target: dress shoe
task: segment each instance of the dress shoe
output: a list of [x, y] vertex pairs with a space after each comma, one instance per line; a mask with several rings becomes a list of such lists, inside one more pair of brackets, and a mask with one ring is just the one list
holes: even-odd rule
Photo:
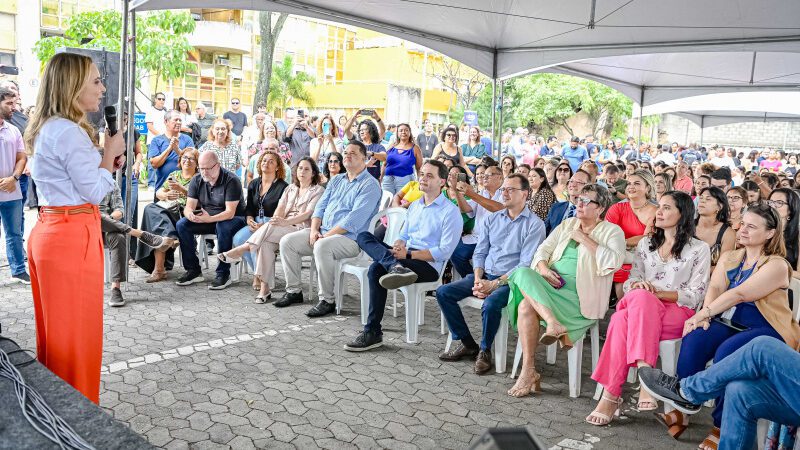
[[273, 303], [274, 306], [279, 307], [285, 307], [291, 305], [295, 303], [303, 303], [303, 296], [302, 292], [293, 293], [287, 292], [284, 297], [277, 301]]
[[475, 362], [474, 369], [474, 373], [479, 375], [483, 375], [487, 373], [491, 370], [492, 366], [492, 355], [490, 350], [483, 351], [483, 350], [478, 353], [477, 358]]
[[453, 362], [467, 358], [474, 359], [479, 351], [479, 346], [471, 347], [465, 346], [462, 342], [458, 342], [455, 346], [455, 341], [451, 346], [450, 350], [439, 354], [439, 359], [443, 361]]

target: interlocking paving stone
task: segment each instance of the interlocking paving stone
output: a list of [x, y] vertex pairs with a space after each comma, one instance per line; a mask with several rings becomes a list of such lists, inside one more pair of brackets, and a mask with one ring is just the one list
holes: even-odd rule
[[[711, 423], [708, 409], [692, 418], [692, 425], [677, 442], [669, 437], [651, 413], [635, 412], [635, 386], [625, 385], [624, 417], [603, 428], [584, 423], [584, 418], [594, 407], [589, 344], [584, 351], [581, 398], [568, 399], [566, 353], [558, 352], [556, 365], [545, 365], [544, 348], [537, 351], [536, 364], [542, 375], [543, 394], [515, 400], [505, 393], [515, 383], [505, 374], [474, 375], [471, 362], [443, 363], [437, 359], [447, 337], [439, 334], [439, 310], [433, 298], [426, 301], [426, 324], [419, 327], [419, 344], [406, 345], [403, 308], [395, 319], [388, 310], [384, 320], [384, 347], [363, 354], [345, 352], [341, 347], [361, 329], [358, 298], [346, 295], [341, 316], [309, 320], [304, 314], [310, 303], [280, 309], [252, 303], [251, 274], [224, 291], [207, 291], [205, 283], [181, 288], [173, 283], [181, 269], [171, 272], [168, 282], [145, 284], [146, 273], [131, 267], [131, 282], [124, 284], [125, 308], [105, 308], [104, 325], [105, 336], [100, 403], [110, 414], [144, 436], [154, 446], [171, 449], [318, 448], [342, 449], [393, 448], [465, 448], [489, 426], [527, 426], [552, 448], [694, 448], [703, 439]], [[0, 282], [0, 318], [4, 333], [26, 348], [35, 349], [34, 321], [30, 287]], [[464, 314], [477, 339], [480, 333], [480, 311], [468, 309]], [[516, 334], [509, 338], [508, 370], [513, 362]], [[278, 262], [278, 286], [284, 285], [282, 270]], [[348, 276], [349, 292], [357, 292], [354, 280]], [[213, 279], [214, 261], [204, 275]], [[0, 246], [0, 264], [4, 263], [4, 246]]]

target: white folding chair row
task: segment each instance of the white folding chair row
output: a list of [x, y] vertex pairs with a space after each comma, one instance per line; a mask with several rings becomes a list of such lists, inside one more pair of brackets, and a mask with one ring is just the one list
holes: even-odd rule
[[[203, 234], [198, 236], [198, 255], [200, 262], [205, 269], [209, 269], [209, 260], [206, 240], [211, 240], [216, 242], [217, 238], [216, 234]], [[240, 281], [241, 275], [240, 268], [231, 267], [231, 279], [234, 283]], [[218, 249], [218, 242], [217, 244], [217, 251]]]
[[[337, 315], [340, 311], [346, 289], [343, 275], [348, 274], [355, 276], [360, 286], [361, 318], [362, 324], [366, 324], [369, 305], [369, 287], [367, 276], [372, 260], [362, 251], [357, 257], [344, 259], [338, 261], [335, 282], [335, 298]], [[383, 243], [390, 245], [396, 241], [407, 216], [407, 210], [403, 208], [389, 208], [378, 212], [369, 222], [368, 232], [373, 233], [383, 217], [387, 217], [387, 227]]]
[[[581, 387], [581, 378], [584, 336], [573, 343], [573, 347], [567, 351], [568, 364], [569, 396], [575, 398], [580, 397]], [[592, 361], [592, 371], [596, 368], [600, 350], [599, 329], [599, 321], [596, 321], [589, 329], [591, 343]], [[521, 342], [518, 338], [514, 362], [511, 375], [511, 378], [515, 378], [522, 356], [522, 347]], [[546, 360], [548, 364], [555, 364], [557, 347], [558, 342], [547, 346], [547, 356]]]
[[[505, 373], [507, 366], [507, 348], [509, 329], [509, 324], [506, 307], [502, 309], [500, 326], [494, 339], [493, 347], [496, 369], [496, 373]], [[458, 303], [461, 308], [469, 307], [481, 310], [484, 302], [484, 300], [471, 296], [462, 300]], [[445, 352], [449, 351], [453, 341], [452, 334], [448, 333], [445, 349]]]
[[111, 255], [111, 250], [104, 246], [104, 283], [111, 283], [111, 267], [110, 263]]
[[389, 207], [394, 196], [391, 192], [384, 190], [383, 189], [382, 194], [382, 195], [379, 206], [379, 212], [389, 208]]

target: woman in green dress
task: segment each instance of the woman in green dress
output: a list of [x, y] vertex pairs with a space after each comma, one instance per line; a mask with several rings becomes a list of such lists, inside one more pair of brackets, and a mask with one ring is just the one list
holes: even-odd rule
[[[577, 202], [576, 217], [565, 220], [553, 230], [537, 250], [530, 268], [517, 268], [508, 279], [510, 290], [508, 306], [509, 319], [518, 329], [523, 355], [521, 374], [516, 383], [507, 393], [512, 396], [521, 397], [539, 390], [540, 376], [534, 368], [534, 356], [538, 343], [546, 345], [558, 342], [562, 348], [569, 348], [575, 340], [580, 339], [593, 324], [604, 316], [607, 310], [614, 272], [622, 266], [625, 253], [625, 238], [621, 228], [603, 220], [605, 211], [613, 202], [607, 188], [590, 183], [583, 188]], [[546, 327], [544, 333], [539, 337], [542, 324]]]

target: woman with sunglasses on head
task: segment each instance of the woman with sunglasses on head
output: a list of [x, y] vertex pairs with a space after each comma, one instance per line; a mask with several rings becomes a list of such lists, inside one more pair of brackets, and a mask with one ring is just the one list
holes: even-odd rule
[[[694, 207], [690, 196], [680, 191], [668, 191], [660, 198], [653, 234], [639, 241], [630, 275], [623, 288], [625, 294], [616, 305], [616, 312], [611, 316], [605, 342], [592, 378], [605, 388], [596, 408], [585, 420], [592, 425], [605, 426], [619, 413], [622, 402], [621, 394], [629, 369], [633, 367], [654, 367], [659, 354], [659, 344], [661, 340], [681, 338], [685, 321], [695, 314], [695, 309], [703, 299], [710, 275], [710, 255], [708, 246], [694, 237]], [[644, 389], [640, 389], [637, 407], [638, 411], [652, 411], [658, 408], [656, 400]]]
[[467, 166], [461, 148], [457, 145], [459, 133], [457, 128], [453, 125], [449, 125], [441, 132], [441, 141], [434, 149], [431, 159], [435, 159], [443, 154], [449, 159], [452, 160], [454, 165], [462, 167], [466, 170], [469, 176], [472, 177], [472, 173]]
[[507, 178], [511, 174], [515, 173], [517, 167], [516, 158], [512, 155], [506, 155], [501, 158], [500, 166], [503, 175], [503, 179]]
[[549, 185], [544, 170], [540, 168], [532, 168], [528, 175], [530, 187], [530, 191], [527, 204], [530, 210], [539, 216], [542, 220], [546, 220], [551, 207], [556, 201], [556, 197]]
[[[186, 204], [189, 182], [198, 172], [199, 151], [189, 146], [184, 151], [180, 159], [179, 169], [171, 173], [162, 187], [155, 194], [158, 202], [148, 204], [144, 209], [142, 217], [141, 229], [156, 235], [178, 239], [176, 223], [182, 216], [182, 211]], [[174, 250], [159, 251], [149, 247], [140, 245], [136, 250], [135, 261], [136, 265], [151, 274], [145, 281], [149, 283], [159, 282], [167, 279], [167, 270], [171, 270], [174, 265]]]
[[561, 161], [558, 165], [555, 171], [556, 184], [552, 186], [552, 190], [556, 197], [556, 201], [568, 201], [569, 199], [568, 189], [567, 189], [569, 181], [572, 177], [573, 173], [572, 169], [567, 161]]
[[697, 197], [698, 203], [697, 209], [698, 215], [696, 223], [695, 237], [707, 243], [711, 251], [711, 266], [713, 270], [722, 254], [728, 251], [733, 250], [736, 244], [736, 235], [729, 225], [730, 214], [726, 194], [720, 189], [712, 186], [701, 190]]
[[328, 156], [323, 167], [323, 175], [321, 179], [320, 185], [325, 187], [330, 180], [337, 175], [345, 172], [343, 164], [343, 157], [341, 153], [337, 152], [331, 152]]
[[[742, 225], [738, 233], [738, 239], [743, 248], [724, 253], [712, 275], [701, 309], [685, 323], [676, 374], [680, 380], [705, 370], [709, 361], [719, 362], [758, 336], [768, 336], [782, 341], [796, 349], [800, 343], [800, 328], [793, 318], [789, 305], [787, 291], [792, 269], [784, 258], [785, 251], [782, 222], [776, 210], [766, 205], [756, 205], [748, 209], [743, 216]], [[716, 450], [719, 440], [721, 425], [725, 407], [745, 407], [740, 405], [726, 405], [723, 391], [716, 399], [712, 415], [714, 426], [698, 448], [705, 450]], [[684, 408], [661, 416], [672, 437], [678, 438], [688, 426], [688, 415], [697, 412], [695, 408]], [[719, 316], [732, 308], [736, 307], [729, 321]]]
[[734, 231], [738, 231], [740, 227], [743, 214], [746, 208], [747, 193], [745, 189], [740, 186], [734, 186], [729, 189], [726, 194], [730, 212], [729, 224]]
[[[538, 247], [530, 267], [515, 269], [507, 279], [510, 290], [507, 312], [511, 324], [517, 327], [522, 348], [522, 366], [519, 378], [508, 394], [515, 397], [522, 397], [540, 391], [540, 377], [535, 368], [535, 352], [538, 344], [549, 345], [558, 342], [561, 348], [571, 348], [574, 341], [581, 338], [590, 327], [607, 312], [613, 273], [622, 265], [625, 246], [624, 235], [619, 227], [603, 220], [603, 215], [613, 200], [606, 188], [596, 184], [588, 184], [582, 188], [578, 197], [575, 217], [564, 219]], [[541, 322], [547, 326], [540, 338]]]
[[95, 403], [99, 403], [100, 375], [103, 346], [103, 240], [98, 204], [115, 188], [112, 173], [124, 163], [125, 146], [122, 133], [105, 137], [103, 147], [99, 143], [96, 131], [88, 119], [88, 114], [99, 111], [105, 89], [98, 68], [89, 57], [70, 53], [58, 53], [48, 62], [43, 72], [34, 115], [30, 119], [24, 138], [25, 149], [36, 159], [30, 172], [38, 191], [39, 217], [28, 239], [28, 254], [36, 329], [37, 359], [47, 368]]
[[786, 248], [786, 259], [793, 268], [793, 278], [800, 278], [800, 256], [800, 197], [795, 191], [788, 188], [780, 188], [774, 190], [770, 195], [766, 204], [777, 211], [782, 221], [784, 241]]

